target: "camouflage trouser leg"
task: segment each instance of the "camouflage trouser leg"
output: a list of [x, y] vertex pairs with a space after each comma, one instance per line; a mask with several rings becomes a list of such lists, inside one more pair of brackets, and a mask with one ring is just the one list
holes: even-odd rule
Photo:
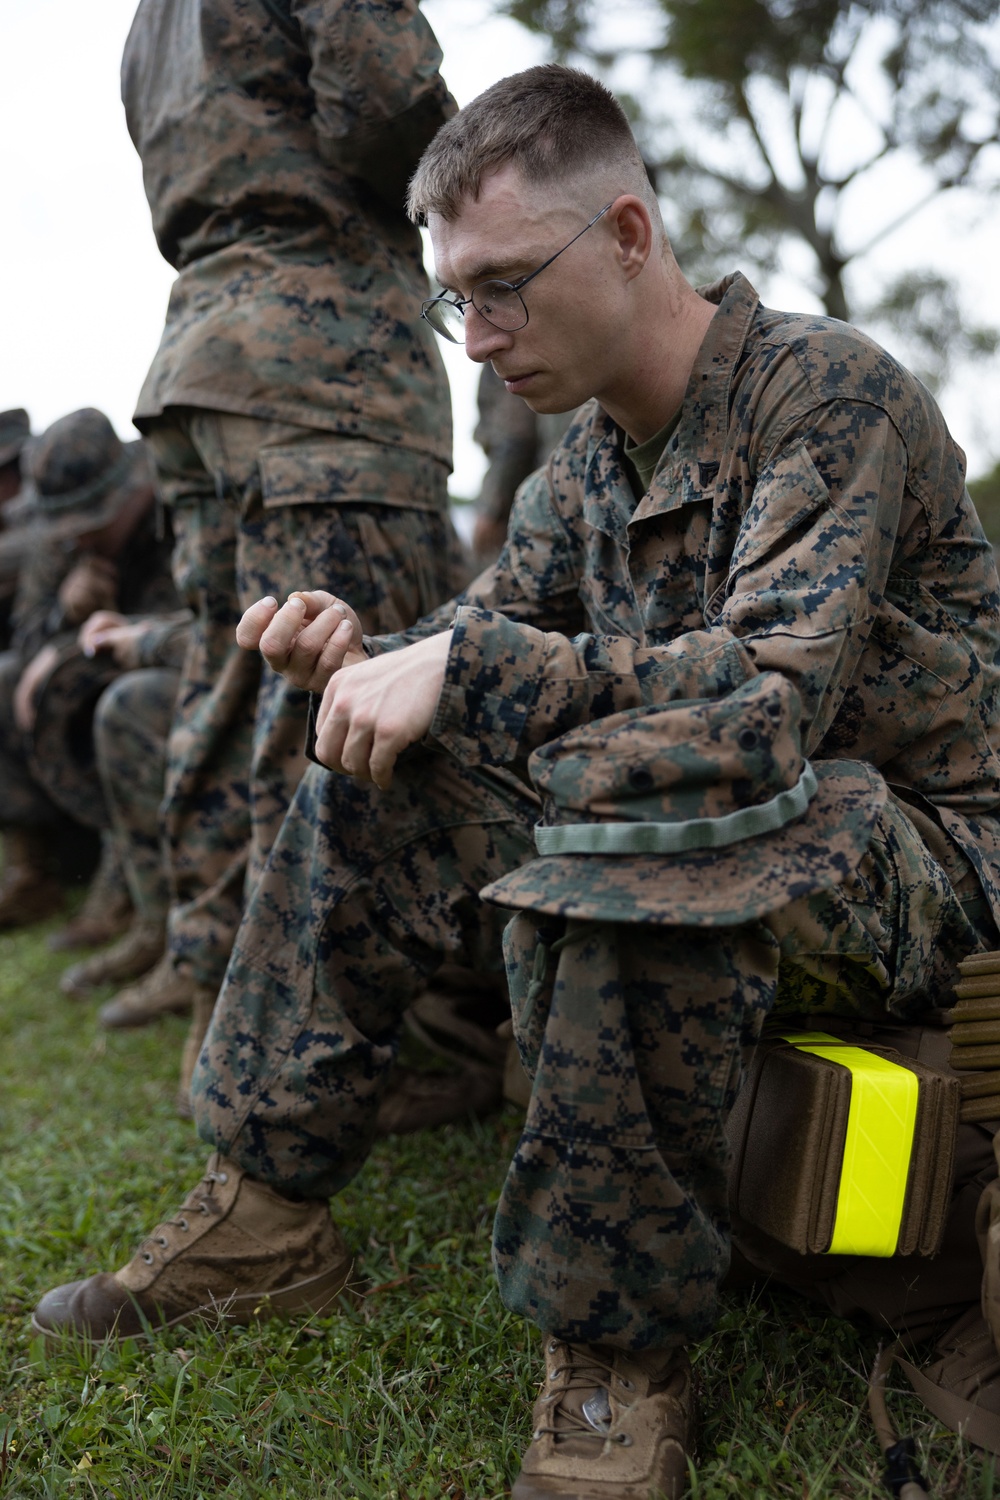
[[537, 803], [509, 774], [468, 772], [446, 755], [416, 749], [403, 758], [386, 793], [312, 766], [307, 770], [243, 920], [191, 1091], [200, 1134], [212, 1146], [236, 1158], [255, 1176], [310, 1197], [330, 1196], [346, 1184], [362, 1165], [374, 1135], [376, 1114], [395, 1054], [401, 1014], [443, 960], [459, 962], [480, 972], [502, 971], [501, 937], [506, 915], [477, 897], [482, 886], [529, 857]]
[[167, 668], [147, 668], [124, 674], [107, 688], [99, 701], [94, 720], [94, 741], [97, 764], [131, 900], [136, 913], [145, 920], [165, 920], [169, 905], [169, 877], [160, 819], [166, 768], [167, 743], [174, 711], [179, 679], [178, 671]]
[[66, 821], [65, 815], [59, 810], [32, 776], [29, 768], [23, 735], [14, 722], [13, 696], [22, 671], [21, 658], [16, 652], [0, 653], [0, 827], [38, 828], [57, 825]]
[[773, 1000], [778, 966], [777, 946], [762, 929], [686, 929], [570, 921], [521, 912], [506, 929], [505, 948], [518, 1046], [533, 1083], [527, 1118], [499, 1203], [494, 1228], [494, 1257], [503, 1301], [557, 1338], [637, 1349], [685, 1344], [706, 1334], [715, 1322], [717, 1287], [728, 1266], [728, 1150], [723, 1129], [739, 1083], [742, 1045], [753, 1040]]
[[148, 436], [164, 498], [172, 508], [176, 538], [174, 574], [179, 593], [195, 614], [194, 634], [185, 665], [169, 749], [165, 821], [176, 900], [170, 916], [170, 951], [204, 984], [218, 984], [240, 919], [246, 878], [249, 889], [260, 871], [304, 767], [305, 697], [235, 644], [235, 625], [246, 606], [268, 593], [282, 600], [296, 587], [326, 587], [350, 600], [369, 631], [397, 630], [450, 595], [455, 552], [446, 507], [446, 470], [424, 457], [298, 427], [206, 411], [177, 409], [154, 422]]

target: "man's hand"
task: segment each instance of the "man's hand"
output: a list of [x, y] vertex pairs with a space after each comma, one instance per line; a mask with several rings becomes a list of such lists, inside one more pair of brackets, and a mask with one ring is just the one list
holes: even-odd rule
[[110, 655], [115, 664], [125, 670], [134, 670], [141, 666], [141, 643], [147, 628], [146, 622], [131, 622], [125, 617], [115, 612], [102, 610], [94, 613], [86, 620], [78, 633], [78, 643], [86, 656], [92, 657], [101, 651]]
[[345, 602], [322, 590], [294, 592], [280, 609], [275, 598], [267, 597], [248, 607], [237, 626], [236, 639], [241, 648], [260, 651], [269, 665], [295, 686], [314, 692], [322, 692], [340, 667], [364, 662], [366, 658], [361, 648], [363, 633], [357, 615]]
[[359, 779], [372, 781], [383, 790], [390, 785], [395, 761], [403, 749], [421, 739], [431, 727], [443, 684], [452, 634], [449, 630], [394, 652], [348, 665], [329, 680], [317, 717], [316, 753], [321, 763]]
[[52, 644], [42, 648], [24, 669], [15, 688], [13, 699], [13, 707], [16, 726], [24, 733], [30, 733], [34, 726], [37, 712], [36, 697], [40, 687], [55, 665], [59, 657], [59, 649]]
[[78, 625], [97, 611], [110, 611], [116, 601], [118, 585], [118, 570], [115, 564], [107, 558], [93, 554], [82, 558], [64, 578], [58, 590], [58, 599], [68, 623]]

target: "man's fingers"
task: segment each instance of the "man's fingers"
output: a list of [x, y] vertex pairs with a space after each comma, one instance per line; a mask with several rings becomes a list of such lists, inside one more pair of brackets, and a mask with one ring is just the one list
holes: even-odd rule
[[268, 595], [249, 607], [242, 616], [237, 626], [236, 633], [237, 642], [243, 649], [254, 650], [259, 648], [262, 635], [274, 617], [277, 607], [277, 600]]
[[351, 725], [339, 755], [340, 768], [349, 775], [359, 780], [366, 781], [372, 780], [370, 766], [373, 744], [373, 732], [372, 728]]
[[[333, 604], [303, 626], [295, 642], [296, 651], [304, 658], [312, 658], [318, 660], [327, 644], [336, 634], [345, 619], [343, 608]], [[350, 641], [349, 634], [346, 640]]]
[[289, 600], [279, 608], [261, 636], [258, 647], [268, 664], [277, 671], [284, 671], [290, 664], [291, 658], [298, 645], [298, 641], [306, 618], [306, 605], [300, 598], [296, 597]]
[[399, 754], [406, 742], [394, 737], [379, 737], [373, 741], [368, 763], [368, 771], [371, 779], [380, 790], [386, 790], [391, 783], [394, 767]]
[[341, 758], [344, 741], [347, 733], [349, 722], [345, 715], [337, 715], [334, 710], [337, 679], [333, 678], [324, 695], [317, 714], [316, 729], [316, 754], [321, 763], [335, 770], [345, 771]]
[[290, 593], [289, 599], [300, 599], [306, 607], [306, 619], [311, 621], [332, 605], [338, 602], [335, 595], [323, 590], [295, 590]]
[[316, 661], [316, 676], [328, 680], [346, 664], [351, 665], [366, 660], [364, 653], [354, 649], [354, 630], [350, 620], [340, 619], [324, 643]]

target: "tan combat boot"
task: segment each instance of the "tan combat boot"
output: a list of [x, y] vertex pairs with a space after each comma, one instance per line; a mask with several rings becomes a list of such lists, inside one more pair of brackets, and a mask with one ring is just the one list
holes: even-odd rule
[[61, 910], [65, 898], [61, 885], [49, 872], [46, 840], [36, 829], [8, 828], [3, 833], [4, 864], [0, 880], [0, 930], [19, 927], [43, 920]]
[[176, 1104], [177, 1113], [184, 1119], [193, 1119], [193, 1109], [191, 1099], [191, 1084], [194, 1070], [205, 1039], [217, 997], [217, 991], [200, 985], [193, 1001], [191, 1024], [183, 1048]]
[[174, 1216], [159, 1225], [120, 1272], [102, 1273], [55, 1288], [44, 1296], [33, 1314], [32, 1330], [50, 1340], [66, 1335], [119, 1339], [134, 1336], [149, 1328], [163, 1328], [201, 1319], [240, 1324], [274, 1316], [319, 1315], [330, 1308], [350, 1277], [351, 1258], [324, 1201], [293, 1201], [251, 1177], [229, 1159], [217, 1154], [209, 1158], [205, 1176]]
[[92, 990], [104, 984], [124, 984], [145, 974], [162, 959], [166, 941], [165, 924], [162, 918], [147, 919], [136, 916], [124, 936], [110, 948], [72, 965], [60, 976], [59, 987], [63, 994], [76, 998], [84, 997]]
[[691, 1372], [683, 1350], [627, 1353], [605, 1346], [569, 1345], [550, 1338], [546, 1344], [546, 1378], [533, 1410], [533, 1434], [510, 1500], [547, 1500], [561, 1496], [573, 1500], [679, 1500], [686, 1486], [692, 1414]]
[[182, 1014], [191, 1010], [198, 993], [206, 988], [197, 984], [193, 978], [177, 971], [168, 952], [153, 969], [135, 983], [123, 989], [101, 1008], [98, 1014], [99, 1025], [107, 1029], [113, 1029], [142, 1026], [151, 1023], [166, 1014], [177, 1013]]

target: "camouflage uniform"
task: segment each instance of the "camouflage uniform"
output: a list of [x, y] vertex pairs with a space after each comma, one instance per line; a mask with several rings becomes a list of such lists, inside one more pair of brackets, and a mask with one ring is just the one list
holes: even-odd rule
[[183, 661], [190, 634], [190, 619], [187, 615], [149, 622], [140, 644], [141, 668], [123, 673], [103, 692], [94, 717], [94, 742], [97, 767], [112, 828], [116, 838], [132, 905], [140, 920], [166, 922], [170, 898], [169, 872], [162, 840], [160, 811], [163, 798], [168, 742]]
[[356, 7], [337, 0], [141, 0], [126, 46], [121, 79], [129, 129], [140, 155], [158, 245], [177, 270], [160, 347], [139, 398], [135, 422], [147, 434], [178, 539], [174, 577], [196, 620], [169, 751], [166, 823], [178, 903], [171, 915], [171, 950], [200, 984], [218, 984], [240, 915], [248, 848], [251, 879], [259, 868], [301, 773], [304, 699], [235, 646], [234, 626], [250, 601], [316, 583], [360, 600], [365, 623], [375, 631], [408, 623], [452, 592], [454, 547], [445, 494], [451, 444], [447, 383], [433, 336], [417, 319], [425, 287], [419, 235], [402, 213], [403, 188], [424, 146], [454, 106], [438, 73], [440, 50], [412, 0]]
[[828, 889], [781, 890], [745, 913], [716, 891], [716, 859], [703, 859], [703, 898], [679, 913], [669, 870], [642, 883], [648, 899], [606, 900], [611, 919], [578, 902], [574, 880], [557, 870], [541, 893], [496, 895], [520, 908], [505, 937], [519, 1042], [534, 1079], [531, 1106], [496, 1215], [495, 1256], [504, 1298], [558, 1338], [638, 1349], [685, 1343], [709, 1329], [728, 1254], [724, 1121], [739, 1080], [740, 1052], [771, 1008], [910, 1018], [947, 999], [955, 960], [995, 937], [1000, 905], [1000, 766], [997, 762], [1000, 592], [994, 559], [965, 490], [962, 458], [927, 392], [876, 345], [841, 323], [769, 311], [739, 275], [705, 292], [720, 305], [696, 359], [679, 421], [647, 492], [637, 503], [623, 472], [620, 435], [596, 403], [584, 408], [546, 470], [520, 489], [504, 554], [460, 599], [410, 631], [369, 644], [374, 653], [454, 624], [445, 682], [428, 742], [402, 757], [388, 793], [309, 769], [242, 927], [193, 1087], [201, 1136], [261, 1178], [317, 1198], [341, 1188], [365, 1158], [401, 1012], [439, 962], [496, 963], [504, 916], [478, 896], [485, 884], [528, 863], [538, 806], [523, 765], [528, 752], [619, 712], [736, 694], [760, 673], [779, 673], [797, 692], [802, 750], [816, 764], [838, 757], [871, 779], [880, 809], [861, 859], [844, 858]]
[[[58, 824], [67, 810], [81, 823], [94, 827], [107, 826], [98, 784], [79, 777], [62, 736], [64, 754], [58, 758], [46, 754], [43, 768], [33, 761], [33, 736], [26, 738], [14, 723], [12, 695], [25, 668], [43, 647], [52, 643], [73, 651], [79, 621], [69, 621], [58, 596], [61, 583], [87, 553], [86, 530], [96, 530], [131, 492], [150, 488], [151, 474], [141, 443], [120, 444], [106, 420], [95, 412], [87, 411], [62, 419], [39, 440], [37, 462], [47, 464], [50, 472], [38, 476], [37, 517], [15, 596], [12, 649], [0, 655], [0, 826], [44, 827]], [[114, 559], [118, 575], [116, 596], [109, 605], [124, 614], [143, 614], [168, 609], [178, 602], [170, 574], [171, 543], [159, 533], [151, 497], [149, 506], [137, 521]], [[104, 657], [87, 668], [93, 675], [94, 698], [115, 670]], [[116, 467], [120, 472], [107, 491], [110, 498], [87, 499], [87, 486], [102, 481]]]

